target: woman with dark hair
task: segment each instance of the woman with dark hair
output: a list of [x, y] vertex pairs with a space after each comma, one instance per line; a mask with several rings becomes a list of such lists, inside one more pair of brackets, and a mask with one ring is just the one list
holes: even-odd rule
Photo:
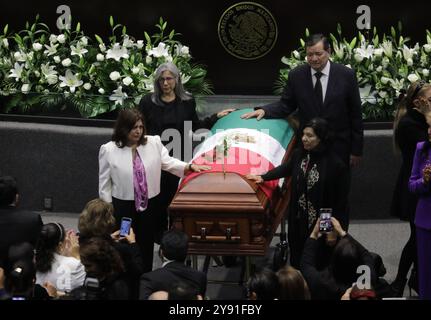
[[431, 121], [428, 121], [429, 126], [427, 140], [423, 142], [418, 142], [415, 154], [411, 174], [408, 185], [410, 191], [418, 196], [418, 201], [415, 214], [415, 221], [417, 241], [418, 265], [419, 297], [422, 299], [431, 300]]
[[[291, 198], [288, 215], [288, 236], [290, 251], [290, 259], [292, 267], [299, 268], [300, 261], [305, 241], [310, 234], [317, 220], [320, 208], [331, 208], [333, 216], [339, 220], [345, 229], [349, 225], [346, 210], [349, 187], [349, 177], [348, 168], [341, 159], [330, 151], [331, 137], [327, 121], [320, 118], [314, 118], [304, 126], [302, 140], [302, 147], [296, 149], [288, 161], [262, 175], [247, 175], [247, 178], [259, 183], [284, 177], [291, 177]], [[333, 232], [327, 235], [329, 241], [335, 243], [335, 235]]]
[[320, 217], [318, 220], [305, 244], [304, 250], [301, 262], [301, 271], [309, 287], [311, 295], [311, 299], [326, 300], [339, 300], [348, 288], [352, 287], [352, 284], [357, 282], [360, 275], [357, 274], [357, 268], [362, 265], [367, 264], [370, 268], [370, 278], [369, 284], [371, 285], [374, 276], [370, 266], [366, 262], [369, 252], [343, 229], [338, 220], [332, 217], [331, 219], [334, 231], [340, 239], [337, 243], [331, 257], [329, 266], [320, 271], [318, 268], [318, 258], [319, 252], [326, 243], [317, 240], [321, 234], [319, 230]]
[[271, 300], [278, 299], [279, 295], [279, 284], [278, 279], [276, 275], [272, 270], [267, 268], [262, 269], [257, 271], [249, 278], [247, 283], [248, 299], [251, 300]]
[[[145, 126], [149, 135], [157, 135], [162, 137], [162, 143], [166, 146], [173, 143], [177, 143], [170, 152], [170, 155], [185, 161], [189, 161], [192, 157], [192, 141], [189, 135], [190, 131], [202, 128], [210, 129], [218, 119], [226, 115], [236, 109], [226, 109], [200, 121], [197, 115], [195, 99], [184, 89], [180, 72], [175, 64], [167, 62], [160, 65], [155, 72], [154, 81], [154, 92], [144, 96], [140, 103], [139, 107], [144, 116], [146, 121]], [[167, 227], [167, 208], [171, 202], [178, 187], [179, 179], [178, 177], [167, 172], [162, 172], [161, 181], [162, 190], [160, 194], [162, 207], [157, 224], [159, 239]], [[185, 155], [185, 150], [189, 151], [189, 155]], [[189, 125], [185, 124], [189, 121]]]
[[416, 229], [414, 223], [416, 206], [418, 199], [418, 195], [408, 192], [408, 181], [411, 173], [414, 155], [417, 143], [427, 139], [427, 130], [428, 126], [424, 115], [430, 112], [431, 85], [423, 81], [418, 81], [411, 84], [406, 94], [399, 104], [397, 110], [394, 122], [394, 144], [396, 148], [401, 151], [402, 163], [393, 194], [392, 202], [390, 211], [391, 215], [399, 217], [402, 220], [409, 221], [410, 229], [410, 236], [402, 251], [399, 263], [397, 275], [394, 281], [391, 285], [392, 292], [394, 296], [402, 296], [407, 279], [408, 272], [413, 264], [413, 268], [409, 282], [409, 286], [417, 291], [417, 276], [416, 272], [417, 268]]
[[77, 237], [71, 232], [66, 232], [63, 226], [58, 223], [48, 223], [43, 226], [36, 246], [36, 253], [35, 257], [36, 267], [36, 283], [42, 285], [47, 282], [51, 283], [57, 290], [64, 292], [69, 292], [74, 289], [81, 286], [84, 282], [85, 276], [85, 270], [79, 259], [79, 246]]
[[140, 250], [136, 242], [135, 234], [132, 227], [130, 233], [122, 239], [119, 235], [119, 230], [116, 230], [116, 221], [114, 215], [114, 208], [112, 204], [98, 198], [92, 200], [87, 203], [79, 217], [78, 224], [78, 229], [80, 233], [78, 242], [82, 243], [91, 238], [98, 237], [105, 239], [118, 251], [124, 263], [126, 278], [129, 287], [131, 291], [130, 297], [137, 300], [139, 292], [139, 280], [144, 268]]
[[209, 169], [209, 167], [186, 163], [169, 156], [168, 151], [162, 144], [159, 136], [147, 136], [142, 115], [137, 109], [124, 109], [119, 112], [111, 141], [101, 146], [99, 154], [99, 197], [105, 201], [113, 204], [116, 221], [118, 227], [123, 217], [132, 218], [132, 226], [136, 235], [136, 240], [140, 248], [144, 264], [143, 272], [152, 271], [154, 243], [158, 215], [162, 213], [162, 206], [160, 196], [160, 178], [162, 170], [170, 172], [180, 177], [191, 171], [196, 172]]

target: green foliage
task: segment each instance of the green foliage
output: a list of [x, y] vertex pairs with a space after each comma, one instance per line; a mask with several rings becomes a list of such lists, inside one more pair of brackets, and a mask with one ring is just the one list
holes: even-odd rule
[[147, 32], [143, 32], [145, 40], [138, 40], [127, 34], [127, 27], [114, 21], [114, 17], [110, 16], [108, 21], [112, 31], [107, 42], [96, 34], [93, 39], [85, 35], [79, 22], [74, 27], [59, 34], [52, 34], [47, 25], [39, 21], [38, 16], [32, 24], [27, 22], [25, 29], [15, 33], [10, 33], [8, 25], [4, 26], [0, 39], [0, 96], [4, 96], [1, 107], [4, 113], [16, 110], [23, 112], [34, 112], [38, 110], [63, 110], [67, 105], [79, 111], [83, 117], [93, 117], [116, 109], [135, 106], [143, 95], [153, 91], [153, 80], [155, 71], [160, 64], [171, 61], [178, 65], [185, 88], [194, 95], [212, 95], [212, 86], [206, 78], [205, 66], [193, 63], [189, 48], [176, 39], [181, 35], [173, 29], [169, 31], [167, 22], [161, 17], [156, 25], [157, 32], [151, 35]]

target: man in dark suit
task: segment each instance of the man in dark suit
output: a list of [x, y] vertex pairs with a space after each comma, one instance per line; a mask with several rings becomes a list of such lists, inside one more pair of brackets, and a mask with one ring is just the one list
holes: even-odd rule
[[0, 179], [0, 263], [2, 262], [6, 263], [9, 246], [24, 242], [28, 242], [35, 245], [43, 224], [40, 215], [34, 212], [19, 210], [17, 207], [19, 195], [16, 182], [14, 178], [10, 176], [2, 176]]
[[254, 112], [245, 113], [242, 117], [246, 119], [256, 117], [258, 121], [262, 118], [284, 118], [297, 111], [300, 123], [300, 133], [302, 136], [302, 126], [310, 120], [316, 117], [326, 118], [334, 133], [334, 140], [332, 150], [347, 164], [354, 166], [358, 164], [362, 155], [363, 145], [363, 130], [360, 95], [354, 71], [342, 65], [330, 62], [330, 45], [328, 39], [320, 34], [309, 36], [306, 43], [307, 64], [296, 67], [289, 74], [287, 84], [281, 98], [278, 102], [257, 108]]
[[156, 270], [143, 274], [140, 281], [140, 292], [139, 296], [141, 300], [146, 300], [153, 292], [162, 291], [169, 292], [172, 286], [177, 283], [182, 282], [194, 287], [201, 296], [205, 296], [207, 278], [205, 273], [196, 270], [185, 265], [184, 262], [187, 256], [188, 246], [188, 236], [184, 232], [177, 230], [170, 230], [165, 233], [161, 241], [159, 254], [162, 259], [163, 263], [162, 267]]

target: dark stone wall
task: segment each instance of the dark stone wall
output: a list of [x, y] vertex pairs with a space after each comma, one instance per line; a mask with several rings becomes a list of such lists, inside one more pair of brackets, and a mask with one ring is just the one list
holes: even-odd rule
[[[98, 196], [98, 152], [100, 145], [110, 140], [112, 129], [14, 122], [0, 122], [0, 174], [12, 175], [17, 178], [20, 190], [22, 207], [38, 211], [43, 209], [43, 198], [48, 196], [53, 198], [54, 212], [74, 212], [79, 213], [88, 201]], [[392, 146], [392, 130], [366, 130], [364, 156], [361, 165], [352, 171], [351, 204], [351, 219], [382, 219], [389, 218], [389, 208], [393, 189], [400, 165], [400, 157], [394, 154]]]

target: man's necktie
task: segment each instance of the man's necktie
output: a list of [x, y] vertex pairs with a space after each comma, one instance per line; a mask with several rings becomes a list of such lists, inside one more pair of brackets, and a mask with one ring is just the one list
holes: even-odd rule
[[319, 71], [314, 74], [316, 78], [316, 82], [314, 88], [314, 90], [318, 104], [320, 110], [323, 105], [323, 98], [322, 85], [320, 79], [323, 74]]

